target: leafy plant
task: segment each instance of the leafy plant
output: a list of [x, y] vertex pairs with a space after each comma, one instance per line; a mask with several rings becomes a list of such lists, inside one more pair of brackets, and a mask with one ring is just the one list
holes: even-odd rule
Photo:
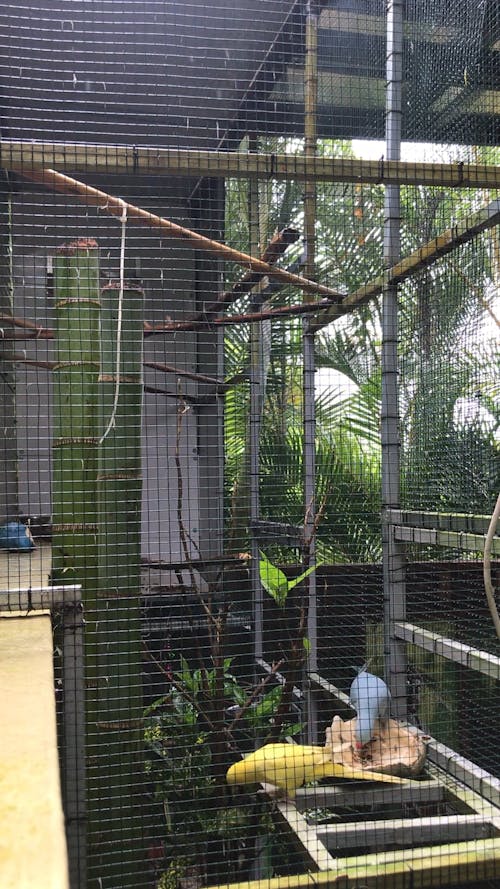
[[[245, 805], [234, 804], [217, 781], [218, 770], [214, 768], [220, 732], [214, 722], [216, 715], [214, 708], [218, 701], [219, 674], [215, 667], [202, 666], [192, 669], [185, 657], [179, 656], [179, 669], [171, 674], [172, 687], [169, 693], [156, 701], [145, 710], [146, 771], [151, 782], [154, 800], [162, 806], [166, 825], [165, 854], [170, 863], [157, 886], [177, 886], [183, 877], [190, 873], [195, 883], [206, 882], [207, 870], [214, 866], [218, 874], [211, 877], [218, 880], [242, 877], [240, 862], [242, 848], [248, 848], [248, 855], [242, 857], [247, 865], [256, 834], [270, 830], [265, 805], [245, 800]], [[225, 658], [222, 664], [225, 716], [222, 732], [226, 743], [226, 766], [233, 756], [235, 747], [253, 749], [257, 737], [264, 743], [272, 728], [282, 700], [283, 690], [279, 684], [267, 690], [267, 679], [253, 686], [240, 684], [231, 671], [231, 658]], [[302, 723], [282, 723], [279, 737], [283, 739], [302, 731]], [[182, 857], [178, 856], [178, 846], [182, 846]], [[220, 844], [224, 846], [224, 856]]]
[[318, 566], [315, 565], [308, 568], [296, 577], [292, 579], [289, 578], [261, 552], [260, 557], [259, 568], [260, 580], [264, 588], [280, 608], [284, 608], [287, 601], [289, 592], [315, 571]]

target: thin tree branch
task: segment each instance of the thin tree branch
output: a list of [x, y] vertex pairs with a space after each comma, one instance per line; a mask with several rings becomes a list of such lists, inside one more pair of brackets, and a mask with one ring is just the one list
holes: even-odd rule
[[242, 706], [239, 712], [230, 724], [227, 730], [229, 734], [231, 734], [236, 724], [244, 715], [271, 680], [279, 670], [284, 663], [284, 659], [281, 659], [272, 665], [269, 673], [258, 683]]

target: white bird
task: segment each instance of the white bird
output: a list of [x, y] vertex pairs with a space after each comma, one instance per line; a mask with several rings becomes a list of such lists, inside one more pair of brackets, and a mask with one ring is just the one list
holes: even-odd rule
[[357, 713], [357, 717], [355, 730], [356, 746], [361, 749], [372, 740], [377, 719], [384, 723], [389, 719], [391, 696], [389, 689], [384, 681], [378, 677], [362, 669], [352, 683], [350, 690], [350, 700]]

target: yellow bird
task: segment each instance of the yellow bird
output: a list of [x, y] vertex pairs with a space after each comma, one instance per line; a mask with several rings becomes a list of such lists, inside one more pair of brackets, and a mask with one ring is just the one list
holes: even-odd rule
[[331, 762], [328, 757], [328, 752], [323, 747], [285, 743], [270, 743], [260, 748], [232, 765], [227, 771], [226, 779], [229, 784], [243, 785], [255, 783], [270, 783], [285, 791], [289, 798], [294, 797], [296, 789], [304, 784], [328, 777], [356, 780], [368, 780], [399, 784], [408, 783], [405, 779], [364, 769], [355, 769]]

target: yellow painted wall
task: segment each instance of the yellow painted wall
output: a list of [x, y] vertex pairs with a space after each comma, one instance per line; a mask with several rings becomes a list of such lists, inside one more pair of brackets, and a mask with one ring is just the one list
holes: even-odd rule
[[0, 615], [0, 889], [68, 889], [66, 845], [60, 787], [56, 728], [53, 667], [53, 647], [50, 614], [38, 612], [29, 616], [18, 614]]

